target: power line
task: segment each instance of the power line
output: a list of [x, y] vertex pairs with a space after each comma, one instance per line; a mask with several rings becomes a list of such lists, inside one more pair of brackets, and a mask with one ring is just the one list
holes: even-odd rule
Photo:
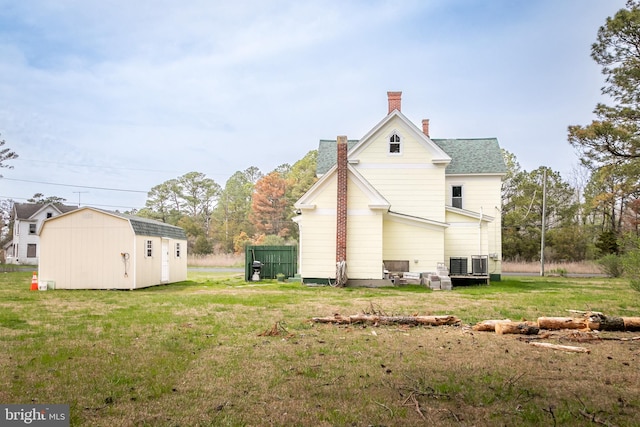
[[163, 170], [136, 168], [105, 166], [85, 164], [80, 164], [68, 163], [44, 160], [30, 159], [20, 157], [16, 160], [39, 163], [52, 164], [63, 166], [84, 167], [93, 168], [108, 169], [123, 170], [140, 171], [147, 172], [170, 173], [181, 173], [177, 171]]
[[43, 184], [48, 185], [53, 185], [69, 187], [82, 188], [102, 190], [111, 191], [129, 192], [136, 193], [143, 193], [147, 195], [148, 191], [124, 189], [113, 188], [101, 187], [89, 186], [66, 184], [49, 182], [29, 180], [10, 178], [2, 177], [2, 179], [13, 181], [33, 183]]
[[[140, 209], [140, 208], [133, 206], [114, 205], [100, 204], [91, 203], [86, 206], [101, 207], [121, 208], [130, 209]], [[6, 196], [0, 195], [0, 199], [15, 200], [28, 200], [27, 198], [21, 197], [16, 197]]]
[[[148, 172], [165, 173], [180, 174], [184, 173], [183, 171], [167, 170], [136, 168], [121, 167], [105, 166], [85, 164], [77, 164], [43, 160], [31, 159], [20, 157], [14, 160], [18, 161], [22, 161], [35, 163], [56, 164], [54, 165], [64, 166], [83, 167], [105, 169], [122, 170], [137, 171]], [[227, 177], [232, 175], [234, 173], [208, 173], [207, 175], [219, 176], [223, 176]]]

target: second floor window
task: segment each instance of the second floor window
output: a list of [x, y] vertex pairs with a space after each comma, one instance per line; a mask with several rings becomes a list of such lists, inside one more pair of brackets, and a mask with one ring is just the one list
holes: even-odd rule
[[452, 205], [453, 207], [462, 209], [462, 186], [452, 186]]
[[35, 234], [36, 232], [36, 224], [34, 223], [30, 223], [29, 226], [29, 234]]

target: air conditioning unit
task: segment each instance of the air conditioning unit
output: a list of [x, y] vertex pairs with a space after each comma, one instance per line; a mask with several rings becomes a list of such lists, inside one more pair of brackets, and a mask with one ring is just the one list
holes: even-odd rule
[[476, 256], [472, 256], [472, 275], [488, 275], [488, 257], [484, 255], [478, 255]]
[[466, 275], [468, 270], [468, 265], [466, 257], [450, 257], [450, 273], [453, 275]]

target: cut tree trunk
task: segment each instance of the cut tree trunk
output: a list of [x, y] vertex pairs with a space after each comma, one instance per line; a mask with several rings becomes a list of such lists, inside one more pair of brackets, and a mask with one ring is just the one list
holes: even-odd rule
[[640, 317], [623, 317], [625, 331], [640, 331]]
[[572, 352], [586, 353], [590, 353], [589, 349], [582, 347], [559, 345], [547, 343], [535, 342], [531, 342], [528, 344], [538, 347], [546, 348], [565, 351]]
[[539, 317], [538, 320], [538, 327], [541, 329], [583, 329], [587, 328], [587, 320], [583, 318], [563, 317]]
[[491, 332], [495, 331], [495, 325], [499, 323], [509, 323], [513, 321], [506, 319], [501, 320], [497, 319], [492, 319], [494, 320], [487, 320], [476, 323], [472, 328], [474, 331]]
[[495, 332], [498, 334], [514, 334], [533, 335], [538, 334], [539, 328], [536, 322], [525, 321], [521, 322], [513, 322], [495, 323]]
[[587, 324], [590, 329], [604, 331], [625, 331], [625, 325], [624, 321], [622, 317], [608, 316], [602, 314], [598, 314], [589, 316]]
[[347, 316], [336, 314], [332, 317], [320, 317], [312, 318], [312, 322], [323, 323], [352, 324], [357, 323], [381, 324], [424, 325], [438, 326], [445, 325], [454, 325], [460, 323], [460, 319], [455, 316], [450, 315], [430, 316], [387, 316], [362, 314]]

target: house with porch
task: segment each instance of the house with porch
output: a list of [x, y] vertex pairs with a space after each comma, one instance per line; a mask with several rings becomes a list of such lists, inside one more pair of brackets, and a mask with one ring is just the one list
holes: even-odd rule
[[501, 183], [506, 169], [497, 138], [450, 139], [431, 139], [428, 119], [422, 120], [422, 128], [413, 124], [401, 111], [401, 92], [388, 92], [388, 114], [359, 140], [350, 140], [345, 136], [338, 136], [336, 140], [320, 140], [317, 167], [318, 181], [294, 204], [298, 214], [294, 219], [300, 230], [299, 273], [304, 283], [324, 283], [344, 285], [378, 285], [388, 283], [388, 272], [423, 273], [447, 271], [452, 278], [459, 279], [479, 277], [494, 280], [501, 279]]

